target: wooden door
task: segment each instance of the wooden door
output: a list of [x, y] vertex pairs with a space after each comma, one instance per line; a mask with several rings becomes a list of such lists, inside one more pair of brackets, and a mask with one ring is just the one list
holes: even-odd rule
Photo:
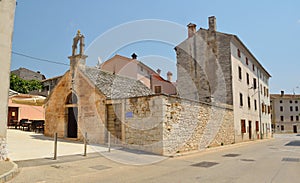
[[252, 137], [252, 123], [253, 122], [249, 121], [249, 139], [253, 138]]

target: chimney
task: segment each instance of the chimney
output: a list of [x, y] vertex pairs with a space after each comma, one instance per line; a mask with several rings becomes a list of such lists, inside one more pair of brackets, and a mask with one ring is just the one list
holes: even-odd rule
[[132, 59], [137, 59], [137, 55], [134, 53], [131, 55]]
[[157, 69], [157, 73], [160, 75], [161, 74], [161, 70], [159, 69]]
[[284, 94], [284, 91], [282, 89], [281, 94], [281, 98]]
[[208, 18], [209, 20], [209, 31], [216, 31], [216, 20], [215, 16], [212, 16]]
[[173, 76], [172, 72], [168, 71], [167, 74], [167, 80], [171, 82], [172, 82], [172, 74]]
[[188, 38], [192, 37], [196, 32], [196, 24], [190, 23], [187, 25], [188, 29]]

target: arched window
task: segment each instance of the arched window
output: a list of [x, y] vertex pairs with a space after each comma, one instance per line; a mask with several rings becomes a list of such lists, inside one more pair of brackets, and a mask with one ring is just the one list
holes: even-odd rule
[[68, 96], [66, 100], [66, 104], [77, 104], [77, 100], [78, 102], [77, 98], [76, 93], [75, 95], [72, 91]]

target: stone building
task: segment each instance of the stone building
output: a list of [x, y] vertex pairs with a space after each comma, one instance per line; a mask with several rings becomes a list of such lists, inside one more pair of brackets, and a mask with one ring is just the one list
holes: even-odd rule
[[273, 129], [275, 133], [299, 133], [300, 125], [299, 117], [300, 113], [299, 108], [300, 110], [300, 95], [290, 94], [284, 94], [284, 91], [281, 91], [281, 94], [271, 94], [272, 122], [272, 129]]
[[171, 95], [175, 95], [177, 94], [176, 87], [173, 85], [172, 80], [172, 73], [168, 72], [167, 76], [168, 80], [165, 80], [160, 74], [161, 71], [158, 69], [156, 73], [153, 69], [152, 69], [137, 59], [137, 56], [134, 52], [131, 59], [120, 55], [116, 55], [110, 59], [106, 61], [100, 65], [100, 69], [111, 72], [111, 73], [132, 78], [140, 81], [154, 92], [157, 93], [161, 93]]
[[[231, 106], [205, 103], [162, 94], [155, 94], [140, 81], [101, 70], [96, 68], [92, 68], [85, 66], [84, 44], [84, 37], [79, 32], [74, 39], [72, 55], [69, 57], [70, 61], [70, 70], [65, 73], [48, 97], [45, 107], [45, 135], [51, 136], [55, 133], [64, 138], [83, 139], [83, 134], [87, 133], [89, 143], [106, 144], [109, 138], [111, 143], [113, 143], [130, 148], [138, 149], [164, 155], [171, 155], [180, 152], [203, 149], [209, 147], [235, 143], [233, 119], [233, 110]], [[80, 41], [80, 50], [77, 54], [77, 45]]]
[[22, 67], [16, 70], [11, 71], [11, 73], [16, 75], [22, 79], [27, 80], [36, 80], [41, 81], [45, 79], [46, 79], [46, 77], [38, 71], [37, 72], [30, 70], [26, 68], [22, 68]]
[[[108, 113], [107, 108], [111, 108], [111, 104], [107, 104], [107, 99], [135, 97], [139, 96], [150, 95], [152, 92], [144, 85], [139, 81], [117, 75], [94, 68], [85, 67], [85, 60], [87, 56], [84, 55], [84, 36], [78, 32], [78, 33], [74, 40], [72, 55], [69, 57], [70, 61], [70, 70], [64, 74], [50, 94], [45, 105], [45, 135], [52, 136], [56, 131], [59, 137], [82, 139], [85, 132], [89, 132], [89, 137], [90, 143], [104, 143], [106, 132], [105, 134], [106, 127], [109, 129], [120, 128], [115, 124], [107, 124], [106, 118]], [[77, 43], [80, 42], [80, 50], [77, 54]], [[116, 122], [118, 118], [112, 117], [111, 122]]]
[[6, 145], [6, 137], [7, 113], [8, 109], [7, 105], [8, 103], [9, 85], [10, 67], [11, 59], [12, 41], [14, 25], [14, 19], [16, 4], [16, 0], [1, 0], [0, 3], [0, 45], [1, 43], [0, 50], [0, 76], [1, 80], [0, 95], [0, 160], [6, 160], [7, 156]]
[[264, 137], [269, 137], [271, 133], [270, 105], [269, 88], [269, 79], [271, 76], [244, 44], [236, 35], [218, 32], [216, 28], [216, 18], [213, 16], [209, 18], [209, 29], [200, 28], [197, 32], [195, 24], [190, 23], [188, 26], [188, 38], [181, 43], [175, 48], [177, 55], [177, 88], [180, 96], [191, 100], [225, 104], [229, 105], [233, 107], [235, 135], [235, 142], [257, 139]]

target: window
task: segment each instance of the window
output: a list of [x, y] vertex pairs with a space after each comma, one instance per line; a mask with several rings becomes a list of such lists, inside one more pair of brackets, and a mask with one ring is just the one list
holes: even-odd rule
[[296, 107], [295, 105], [295, 111], [298, 111], [299, 110], [297, 105]]
[[267, 97], [269, 97], [269, 89], [267, 87], [266, 92]]
[[271, 112], [271, 108], [272, 107], [268, 106], [268, 114], [272, 113]]
[[161, 86], [155, 86], [155, 93], [161, 93]]
[[266, 96], [266, 87], [264, 87], [264, 96]]
[[281, 121], [284, 121], [284, 116], [280, 116]]
[[243, 95], [244, 94], [240, 93], [240, 106], [243, 106]]
[[260, 131], [259, 130], [259, 122], [257, 120], [255, 124], [256, 124], [256, 132]]
[[246, 73], [247, 85], [249, 85], [249, 75], [250, 74]]
[[290, 107], [290, 111], [293, 111], [293, 107], [291, 105]]
[[254, 100], [254, 107], [256, 111], [257, 109], [257, 102], [258, 101]]
[[251, 100], [249, 96], [248, 97], [248, 107], [250, 110], [251, 106]]
[[254, 72], [255, 70], [255, 65], [253, 63], [252, 68]]
[[262, 85], [263, 84], [260, 84], [261, 96], [263, 94]]
[[282, 100], [280, 100], [280, 103], [282, 103]]
[[292, 103], [292, 100], [290, 100], [290, 103]]
[[253, 89], [256, 89], [257, 87], [256, 78], [253, 78]]
[[247, 56], [246, 59], [246, 65], [249, 65]]
[[299, 116], [296, 116], [296, 121], [299, 121]]
[[239, 49], [237, 49], [237, 54], [240, 59], [241, 57], [241, 53]]
[[245, 120], [241, 120], [241, 133], [246, 133], [246, 127]]
[[242, 80], [242, 71], [241, 67], [238, 67], [239, 79]]
[[290, 116], [290, 121], [293, 121], [293, 116]]
[[265, 111], [265, 106], [262, 102], [262, 113], [266, 112]]
[[295, 101], [296, 105], [298, 102], [296, 99]]
[[281, 131], [284, 131], [284, 125], [281, 125]]
[[280, 111], [283, 111], [283, 106], [280, 106]]

